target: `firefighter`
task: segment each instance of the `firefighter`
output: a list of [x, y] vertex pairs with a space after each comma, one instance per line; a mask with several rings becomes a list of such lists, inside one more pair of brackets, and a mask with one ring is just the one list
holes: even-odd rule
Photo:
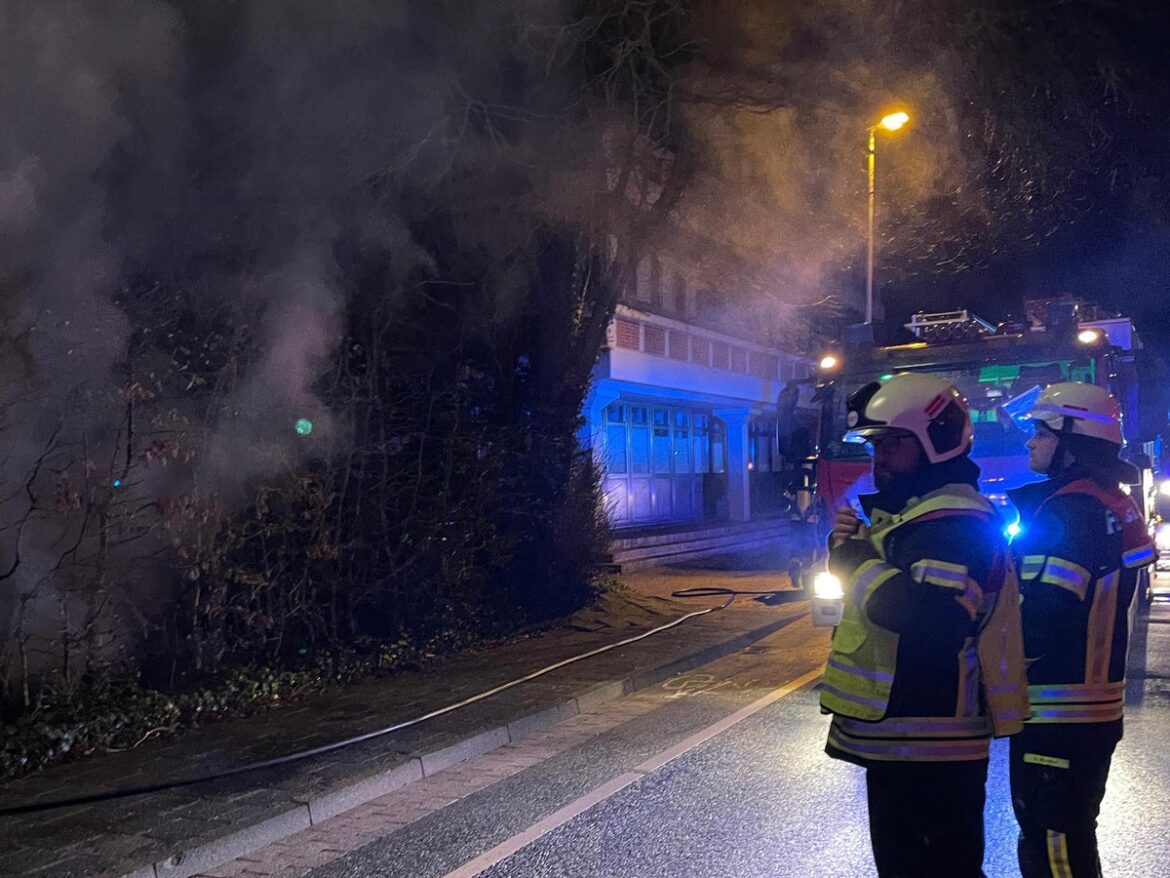
[[991, 736], [1018, 732], [1027, 706], [1017, 585], [997, 513], [976, 489], [980, 469], [968, 458], [973, 432], [966, 402], [952, 384], [936, 376], [905, 374], [862, 388], [848, 399], [848, 439], [864, 439], [872, 449], [876, 495], [860, 498], [868, 524], [847, 508], [838, 510], [830, 540], [830, 568], [842, 581], [846, 595], [843, 619], [835, 630], [821, 692], [821, 710], [833, 714], [826, 750], [830, 756], [865, 767], [871, 840], [878, 876], [972, 878], [982, 876], [985, 785]]
[[1118, 458], [1123, 443], [1118, 402], [1102, 387], [1065, 381], [1047, 386], [1027, 415], [1036, 429], [1028, 443], [1030, 468], [1048, 479], [1008, 493], [1020, 512], [1020, 534], [1012, 546], [1018, 562], [1032, 716], [1021, 734], [1011, 741], [1011, 784], [1014, 809], [1021, 829], [1018, 850], [1022, 876], [1100, 876], [1095, 825], [1114, 749], [1122, 734], [1129, 610], [1142, 568], [1154, 561], [1154, 551], [1138, 508], [1118, 486], [1138, 481], [1138, 471]]

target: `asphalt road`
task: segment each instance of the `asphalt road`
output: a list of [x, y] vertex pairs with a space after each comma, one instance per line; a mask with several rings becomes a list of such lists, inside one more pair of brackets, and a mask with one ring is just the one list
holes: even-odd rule
[[[827, 759], [822, 750], [827, 721], [817, 710], [814, 675], [825, 654], [827, 638], [803, 619], [753, 647], [636, 697], [642, 700], [628, 720], [409, 823], [307, 872], [313, 878], [457, 878], [649, 876], [771, 876], [857, 878], [874, 874], [867, 837], [862, 771]], [[1127, 734], [1116, 755], [1100, 831], [1105, 873], [1113, 878], [1165, 874], [1170, 857], [1170, 763], [1162, 749], [1170, 740], [1170, 604], [1163, 604], [1137, 626], [1131, 663]], [[988, 789], [986, 872], [990, 878], [1018, 875], [1014, 858], [1015, 826], [1006, 789], [1006, 746], [995, 745]], [[803, 677], [810, 682], [791, 690], [781, 688]]]

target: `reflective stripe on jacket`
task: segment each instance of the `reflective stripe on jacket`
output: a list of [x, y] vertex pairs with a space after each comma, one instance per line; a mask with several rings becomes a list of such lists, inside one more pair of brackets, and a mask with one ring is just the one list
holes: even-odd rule
[[[845, 585], [846, 598], [843, 618], [834, 633], [821, 694], [822, 709], [835, 714], [828, 746], [859, 761], [874, 760], [933, 761], [987, 758], [990, 735], [1018, 732], [1027, 709], [1017, 584], [1010, 558], [1002, 547], [984, 547], [1001, 561], [994, 581], [975, 582], [965, 565], [931, 558], [891, 558], [886, 554], [893, 535], [903, 525], [965, 515], [982, 526], [994, 520], [995, 512], [972, 486], [951, 483], [908, 505], [903, 512], [892, 515], [875, 509], [871, 517], [870, 541], [879, 556], [857, 565]], [[953, 591], [955, 602], [966, 611], [975, 627], [954, 657], [956, 691], [932, 695], [934, 704], [953, 696], [954, 715], [886, 716], [898, 671], [899, 634], [874, 623], [866, 611], [871, 598], [890, 578], [902, 574], [917, 582]]]
[[[1090, 569], [1069, 558], [1060, 557], [1057, 552], [1075, 554], [1081, 547], [1076, 541], [1065, 539], [1066, 548], [1028, 542], [1020, 562], [1020, 577], [1025, 586], [1025, 601], [1045, 599], [1038, 589], [1055, 588], [1074, 597], [1054, 604], [1061, 612], [1029, 612], [1029, 637], [1044, 635], [1053, 643], [1042, 654], [1030, 655], [1029, 688], [1033, 724], [1092, 723], [1113, 723], [1123, 718], [1125, 687], [1124, 668], [1128, 634], [1128, 610], [1136, 585], [1136, 571], [1154, 561], [1154, 549], [1135, 503], [1119, 490], [1106, 488], [1089, 478], [1076, 478], [1045, 495], [1031, 511], [1030, 521], [1036, 521], [1044, 507], [1057, 497], [1076, 495], [1091, 497], [1101, 505], [1103, 530], [1095, 538], [1105, 556], [1097, 555]], [[1087, 564], [1092, 553], [1079, 558]], [[1083, 523], [1068, 521], [1066, 527]]]

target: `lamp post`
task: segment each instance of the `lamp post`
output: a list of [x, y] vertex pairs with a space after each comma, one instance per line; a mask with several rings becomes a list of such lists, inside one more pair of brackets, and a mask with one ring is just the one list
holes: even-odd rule
[[867, 128], [868, 140], [867, 156], [868, 160], [868, 208], [867, 241], [866, 294], [866, 324], [872, 325], [874, 308], [873, 287], [875, 236], [875, 176], [876, 132], [880, 128], [893, 132], [903, 127], [909, 120], [909, 116], [904, 112], [897, 112], [884, 116], [877, 124]]

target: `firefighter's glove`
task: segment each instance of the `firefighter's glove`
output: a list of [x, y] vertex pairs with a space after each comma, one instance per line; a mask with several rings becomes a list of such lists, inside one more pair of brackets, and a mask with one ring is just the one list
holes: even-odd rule
[[859, 539], [868, 540], [869, 536], [868, 528], [858, 516], [853, 508], [842, 506], [837, 509], [829, 542], [830, 549], [836, 548], [849, 539]]

